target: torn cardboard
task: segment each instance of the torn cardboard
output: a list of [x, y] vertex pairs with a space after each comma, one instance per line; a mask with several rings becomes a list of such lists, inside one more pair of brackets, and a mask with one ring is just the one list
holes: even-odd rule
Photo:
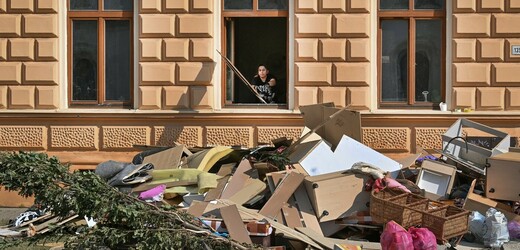
[[502, 203], [497, 202], [493, 200], [474, 193], [474, 189], [476, 184], [476, 180], [473, 180], [463, 207], [465, 209], [471, 211], [477, 211], [485, 215], [487, 210], [492, 207], [495, 208], [504, 214], [508, 221], [515, 221], [520, 222], [520, 215], [513, 213], [512, 208]]

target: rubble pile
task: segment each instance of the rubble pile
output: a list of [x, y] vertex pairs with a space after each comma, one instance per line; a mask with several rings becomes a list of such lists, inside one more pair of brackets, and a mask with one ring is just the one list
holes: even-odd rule
[[[356, 111], [335, 108], [332, 103], [300, 107], [306, 128], [296, 142], [283, 138], [276, 139], [269, 145], [251, 149], [236, 147], [217, 146], [209, 148], [188, 148], [182, 144], [172, 147], [148, 147], [128, 162], [107, 161], [98, 165], [94, 172], [110, 185], [141, 200], [160, 206], [175, 206], [198, 218], [211, 233], [230, 238], [240, 243], [274, 249], [437, 249], [437, 244], [456, 246], [462, 239], [483, 244], [496, 248], [520, 235], [520, 186], [517, 182], [520, 176], [520, 149], [511, 147], [511, 139], [508, 134], [466, 119], [458, 119], [442, 136], [442, 149], [418, 149], [418, 154], [396, 161], [362, 144], [361, 115]], [[66, 218], [53, 216], [49, 211], [36, 211], [17, 218], [12, 225], [0, 232], [3, 237], [17, 237], [22, 230], [30, 235], [45, 233], [49, 224], [59, 225], [85, 219], [72, 215]], [[484, 143], [472, 134], [486, 134], [492, 143]], [[87, 218], [88, 223], [95, 224], [96, 218]]]

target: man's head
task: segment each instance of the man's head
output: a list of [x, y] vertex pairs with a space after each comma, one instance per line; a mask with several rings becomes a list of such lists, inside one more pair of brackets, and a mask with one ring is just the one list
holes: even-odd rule
[[265, 65], [261, 64], [258, 67], [258, 76], [261, 78], [265, 78], [269, 72], [269, 71]]

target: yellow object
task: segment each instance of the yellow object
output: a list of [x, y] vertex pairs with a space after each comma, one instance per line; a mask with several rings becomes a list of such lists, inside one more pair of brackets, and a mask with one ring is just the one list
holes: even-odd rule
[[208, 172], [215, 163], [219, 160], [226, 156], [233, 151], [230, 147], [224, 146], [216, 146], [216, 147], [206, 150], [197, 153], [192, 155], [187, 158], [187, 168], [195, 168], [202, 171]]

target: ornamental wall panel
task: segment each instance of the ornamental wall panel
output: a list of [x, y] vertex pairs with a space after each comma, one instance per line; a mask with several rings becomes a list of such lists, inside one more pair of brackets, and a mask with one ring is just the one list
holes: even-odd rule
[[495, 63], [494, 62], [493, 67], [495, 78], [494, 84], [504, 86], [504, 85], [511, 86], [519, 86], [520, 84], [520, 63]]
[[8, 87], [6, 86], [1, 86], [0, 84], [0, 109], [6, 109], [8, 107], [8, 103], [7, 99], [8, 95]]
[[370, 81], [370, 63], [334, 63], [334, 67], [335, 77], [334, 85], [357, 86], [368, 86]]
[[106, 150], [129, 149], [133, 148], [133, 145], [150, 145], [150, 127], [135, 127], [113, 126], [102, 126], [102, 146], [101, 148]]
[[332, 34], [332, 14], [296, 14], [296, 24], [295, 37], [310, 37], [314, 38], [323, 37], [330, 37]]
[[155, 126], [154, 129], [154, 135], [155, 145], [160, 146], [176, 146], [175, 142], [190, 147], [203, 146], [203, 128], [199, 126]]
[[3, 150], [14, 149], [18, 150], [27, 149], [42, 150], [47, 148], [47, 128], [44, 126], [33, 126], [17, 125], [15, 126], [0, 126], [0, 148], [5, 149]]
[[50, 148], [56, 149], [71, 150], [97, 150], [99, 147], [99, 128], [95, 126], [50, 126]]
[[140, 37], [159, 37], [157, 38], [166, 37], [175, 37], [175, 15], [171, 14], [140, 14]]
[[254, 143], [254, 129], [251, 127], [238, 127], [212, 126], [208, 126], [205, 128], [206, 132], [206, 145], [209, 146], [221, 145], [226, 146], [233, 146], [238, 145], [248, 147], [253, 147]]
[[491, 63], [453, 63], [453, 81], [454, 79], [453, 86], [474, 86], [476, 85], [481, 86], [486, 86], [490, 85], [491, 77]]
[[284, 137], [290, 140], [296, 141], [300, 138], [303, 128], [301, 127], [294, 127], [274, 126], [262, 126], [257, 128], [257, 133], [258, 137], [257, 139], [258, 145], [265, 144], [272, 145], [272, 140]]
[[295, 39], [295, 60], [298, 61], [317, 61], [318, 59], [318, 45], [319, 39], [306, 38], [302, 38], [300, 39]]
[[494, 22], [494, 34], [495, 36], [506, 37], [520, 37], [520, 25], [517, 24], [520, 22], [520, 16], [517, 14], [493, 14]]
[[353, 38], [351, 39], [347, 39], [347, 61], [350, 62], [366, 62], [370, 61], [371, 52], [370, 51], [370, 40], [368, 39], [357, 38]]
[[334, 14], [334, 30], [333, 37], [358, 37], [365, 38], [369, 37], [370, 33], [370, 14]]
[[295, 76], [296, 80], [295, 83], [296, 86], [307, 85], [311, 84], [312, 85], [332, 85], [332, 63], [307, 63], [301, 62], [303, 63], [296, 63], [296, 68]]
[[190, 99], [190, 107], [193, 109], [209, 109], [213, 107], [213, 87], [211, 86], [191, 86], [189, 87]]
[[453, 89], [453, 102], [452, 106], [454, 109], [457, 108], [463, 109], [464, 108], [468, 108], [475, 109], [475, 96], [476, 88], [472, 87], [456, 87], [454, 88]]
[[59, 64], [56, 62], [23, 62], [24, 70], [25, 75], [23, 83], [26, 84], [47, 84], [54, 85], [58, 84], [58, 79], [59, 75], [58, 74]]
[[155, 38], [157, 39], [139, 39], [140, 47], [140, 61], [161, 61], [162, 57], [162, 39], [159, 39]]
[[34, 39], [12, 38], [13, 39], [9, 39], [9, 60], [16, 61], [29, 61], [34, 60], [34, 49], [35, 41]]
[[453, 5], [453, 11], [456, 13], [471, 12], [475, 12], [476, 10], [476, 0], [454, 0], [452, 1]]
[[178, 27], [178, 37], [204, 37], [209, 38], [213, 37], [213, 15], [209, 14], [179, 14], [177, 16], [179, 24]]
[[375, 150], [386, 151], [388, 150], [406, 152], [410, 152], [410, 128], [379, 128], [367, 127], [363, 129], [363, 143], [369, 147]]
[[37, 13], [58, 13], [59, 4], [60, 0], [36, 0], [36, 4], [35, 11]]
[[442, 135], [448, 130], [444, 128], [424, 128], [416, 127], [415, 129], [416, 147], [420, 147], [424, 149], [442, 149]]
[[59, 88], [56, 86], [36, 86], [36, 108], [39, 109], [55, 109], [59, 107]]
[[513, 87], [509, 87], [507, 88], [506, 89], [506, 110], [520, 110], [520, 87], [518, 88]]
[[36, 60], [39, 61], [58, 61], [58, 39], [54, 38], [38, 38], [40, 39], [36, 39]]
[[188, 109], [190, 104], [189, 99], [189, 87], [187, 86], [165, 86], [167, 87], [163, 87], [163, 106], [162, 104], [163, 109]]
[[370, 89], [367, 87], [348, 87], [347, 90], [347, 102], [346, 107], [347, 105], [350, 109], [359, 110], [368, 110], [370, 105], [369, 106], [370, 98]]
[[20, 62], [1, 62], [0, 65], [0, 84], [19, 84], [21, 83], [22, 69], [22, 63]]
[[453, 31], [454, 37], [489, 37], [491, 34], [491, 14], [453, 14]]
[[140, 86], [139, 88], [139, 92], [140, 102], [139, 109], [148, 110], [162, 109], [161, 108], [162, 104], [161, 103], [162, 88], [157, 86]]
[[474, 62], [476, 59], [476, 40], [474, 39], [453, 39], [453, 60], [456, 62]]

